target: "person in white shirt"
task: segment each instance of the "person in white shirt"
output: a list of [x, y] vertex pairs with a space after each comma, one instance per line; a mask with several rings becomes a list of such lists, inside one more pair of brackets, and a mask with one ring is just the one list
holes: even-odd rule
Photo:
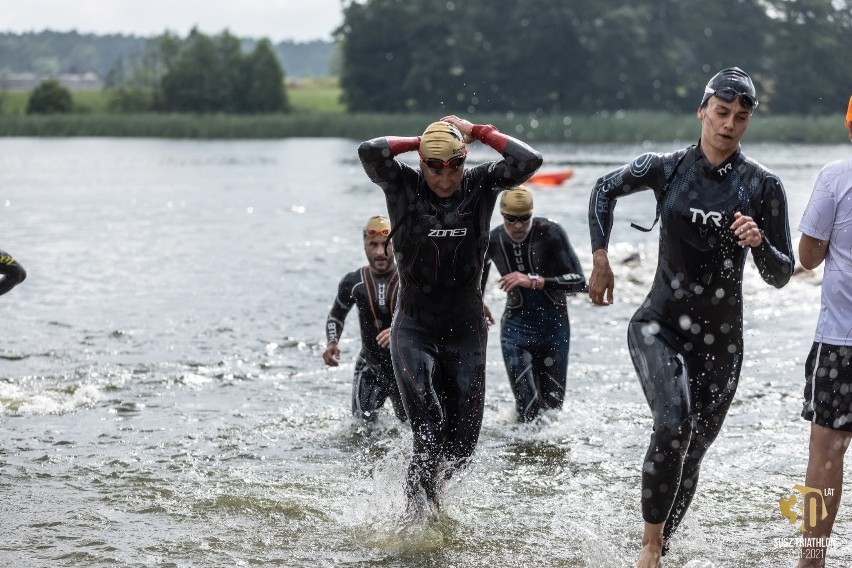
[[[808, 462], [805, 485], [818, 490], [824, 501], [814, 520], [808, 517], [810, 507], [805, 507], [805, 538], [798, 568], [825, 567], [827, 542], [838, 510], [842, 488], [844, 455], [852, 437], [852, 157], [827, 164], [820, 172], [799, 227], [802, 234], [799, 246], [799, 260], [804, 268], [813, 269], [825, 262], [820, 311], [813, 345], [805, 365], [806, 382], [802, 417], [811, 422]], [[850, 98], [845, 124], [852, 142], [852, 96]]]

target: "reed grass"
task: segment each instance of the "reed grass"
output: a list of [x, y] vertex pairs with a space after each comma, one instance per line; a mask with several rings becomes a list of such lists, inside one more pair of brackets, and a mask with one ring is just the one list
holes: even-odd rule
[[[186, 138], [209, 139], [269, 139], [293, 137], [337, 137], [363, 140], [382, 135], [417, 135], [430, 122], [440, 117], [433, 115], [358, 114], [305, 112], [247, 116], [144, 113], [140, 114], [93, 113], [86, 114], [50, 115], [8, 115], [0, 117], [0, 136], [35, 136], [68, 137], [78, 136]], [[650, 112], [621, 112], [590, 115], [529, 116], [516, 114], [500, 115], [465, 115], [476, 123], [492, 123], [504, 132], [529, 142], [632, 143], [697, 140], [700, 134], [700, 126], [694, 115], [674, 115]], [[844, 143], [847, 139], [841, 117], [755, 116], [745, 137], [748, 142], [782, 142], [816, 144]]]

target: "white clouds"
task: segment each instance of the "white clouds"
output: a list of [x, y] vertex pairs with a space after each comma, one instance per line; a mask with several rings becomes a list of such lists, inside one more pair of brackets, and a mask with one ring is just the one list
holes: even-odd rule
[[341, 0], [67, 0], [0, 0], [0, 31], [22, 32], [49, 29], [57, 31], [75, 30], [81, 33], [118, 33], [151, 36], [170, 30], [184, 36], [194, 25], [207, 34], [217, 33], [227, 28], [232, 34], [243, 37], [266, 37], [275, 42], [286, 39], [301, 41], [313, 39], [330, 39], [331, 33], [342, 21]]

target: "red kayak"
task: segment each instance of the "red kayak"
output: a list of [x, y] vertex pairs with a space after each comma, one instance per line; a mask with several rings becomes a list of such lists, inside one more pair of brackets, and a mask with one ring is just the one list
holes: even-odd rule
[[539, 185], [554, 186], [560, 185], [565, 181], [569, 179], [573, 176], [573, 169], [568, 169], [552, 172], [546, 172], [534, 174], [528, 181], [528, 183]]

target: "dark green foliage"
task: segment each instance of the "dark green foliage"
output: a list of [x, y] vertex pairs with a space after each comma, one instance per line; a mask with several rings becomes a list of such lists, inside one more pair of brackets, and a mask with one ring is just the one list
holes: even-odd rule
[[46, 80], [34, 89], [29, 98], [26, 110], [26, 114], [49, 114], [68, 113], [73, 110], [73, 102], [71, 94], [69, 90], [61, 85], [55, 80]]
[[754, 78], [763, 112], [808, 113], [837, 113], [852, 86], [852, 7], [849, 0], [680, 0], [471, 0], [434, 3], [429, 0], [366, 0], [346, 5], [343, 24], [336, 34], [343, 51], [341, 82], [347, 107], [353, 111], [463, 113], [506, 111], [543, 113], [641, 109], [695, 112], [708, 77], [724, 67], [740, 66]]

